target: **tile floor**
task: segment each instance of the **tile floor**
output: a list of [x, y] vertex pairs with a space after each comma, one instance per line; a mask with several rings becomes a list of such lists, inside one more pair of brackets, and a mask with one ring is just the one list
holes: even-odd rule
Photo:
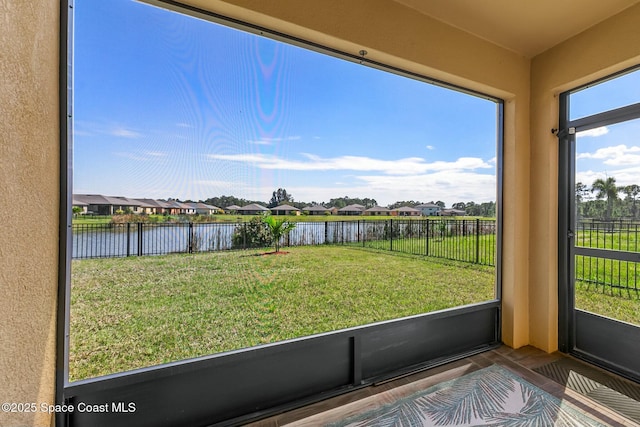
[[[493, 364], [497, 364], [507, 368], [529, 382], [557, 397], [567, 401], [594, 418], [612, 426], [640, 426], [640, 425], [618, 413], [532, 370], [561, 358], [570, 357], [560, 353], [549, 354], [529, 346], [515, 350], [503, 345], [496, 349], [407, 376], [374, 385], [348, 393], [248, 424], [252, 427], [271, 427], [282, 426], [293, 423], [304, 425], [304, 418], [332, 409], [340, 407], [344, 409], [346, 417], [349, 413], [351, 403], [373, 396], [378, 396], [381, 392], [397, 389], [401, 386], [412, 385], [408, 387], [402, 387], [402, 393], [410, 393], [466, 374]], [[373, 405], [387, 403], [382, 400], [368, 399]]]

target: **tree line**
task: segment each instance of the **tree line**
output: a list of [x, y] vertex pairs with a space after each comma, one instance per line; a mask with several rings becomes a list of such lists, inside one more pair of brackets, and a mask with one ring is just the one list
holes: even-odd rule
[[637, 220], [639, 215], [638, 208], [638, 199], [640, 195], [640, 186], [635, 184], [623, 186], [618, 186], [614, 177], [598, 178], [589, 186], [581, 182], [577, 182], [575, 186], [575, 196], [578, 218], [588, 218], [609, 220], [615, 218], [627, 218]]
[[[224, 208], [231, 205], [244, 206], [250, 204], [259, 204], [271, 208], [284, 204], [287, 204], [300, 209], [310, 206], [319, 205], [326, 207], [335, 207], [339, 209], [349, 205], [358, 204], [368, 208], [378, 206], [378, 202], [373, 198], [357, 198], [346, 196], [329, 199], [329, 202], [318, 202], [314, 201], [308, 202], [296, 201], [291, 193], [287, 192], [285, 188], [279, 188], [272, 192], [272, 196], [268, 202], [252, 200], [223, 195], [206, 199], [204, 203]], [[496, 217], [496, 205], [495, 201], [480, 203], [471, 202], [458, 202], [451, 205], [451, 208], [464, 211], [470, 216]], [[442, 209], [446, 208], [446, 202], [439, 200], [426, 202], [410, 200], [408, 201], [398, 201], [387, 206], [388, 209], [395, 209], [404, 206], [414, 207], [426, 203], [434, 204], [441, 207]]]

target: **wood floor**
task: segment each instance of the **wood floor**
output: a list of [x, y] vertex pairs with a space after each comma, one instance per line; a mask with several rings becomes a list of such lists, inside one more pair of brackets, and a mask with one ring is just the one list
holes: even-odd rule
[[[536, 368], [569, 356], [559, 353], [548, 354], [532, 347], [525, 347], [515, 350], [505, 346], [441, 366], [383, 383], [371, 386], [336, 397], [248, 424], [252, 427], [273, 427], [291, 424], [305, 425], [304, 419], [335, 408], [343, 408], [347, 415], [350, 406], [367, 398], [367, 404], [384, 404], [384, 401], [376, 402], [381, 393], [390, 390], [398, 390], [402, 386], [411, 385], [416, 387], [403, 387], [402, 390], [423, 389], [439, 383], [450, 380], [494, 364], [503, 366], [532, 384], [555, 396], [571, 403], [579, 409], [606, 424], [613, 426], [640, 426], [640, 425], [616, 412], [532, 370]], [[319, 417], [314, 417], [314, 425], [323, 417]], [[336, 411], [332, 411], [334, 417]]]

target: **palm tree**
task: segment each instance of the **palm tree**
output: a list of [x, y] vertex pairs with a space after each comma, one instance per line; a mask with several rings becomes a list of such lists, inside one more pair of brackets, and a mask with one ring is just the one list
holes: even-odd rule
[[616, 179], [613, 177], [608, 177], [605, 179], [601, 179], [603, 178], [596, 179], [592, 185], [592, 192], [596, 192], [596, 198], [599, 199], [606, 198], [607, 203], [606, 214], [606, 218], [607, 220], [611, 219], [613, 208], [614, 201], [618, 198], [618, 193], [620, 189], [616, 185]]
[[267, 215], [263, 218], [263, 222], [267, 225], [273, 241], [276, 253], [278, 253], [280, 249], [280, 238], [291, 231], [297, 225], [284, 219], [277, 219], [271, 215]]
[[638, 195], [640, 195], [640, 187], [636, 184], [626, 186], [622, 189], [627, 196], [627, 200], [632, 200], [631, 213], [634, 220], [637, 216], [637, 206], [636, 204]]

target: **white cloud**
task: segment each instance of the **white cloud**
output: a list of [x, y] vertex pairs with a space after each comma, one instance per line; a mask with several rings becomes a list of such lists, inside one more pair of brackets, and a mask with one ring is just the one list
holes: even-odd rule
[[[418, 200], [424, 202], [442, 200], [449, 206], [459, 201], [481, 203], [496, 200], [496, 179], [494, 175], [486, 175], [469, 172], [450, 173], [446, 172], [438, 172], [431, 174], [404, 176], [371, 175], [354, 177], [354, 181], [348, 183], [343, 180], [322, 186], [304, 185], [286, 185], [285, 188], [298, 200], [308, 202], [327, 202], [332, 198], [345, 196], [374, 198], [380, 205], [384, 206], [402, 200]], [[265, 198], [264, 194], [269, 194], [272, 189], [264, 187], [258, 199]]]
[[415, 157], [393, 160], [386, 160], [360, 156], [344, 156], [332, 158], [323, 158], [313, 154], [301, 153], [306, 160], [289, 160], [274, 156], [262, 154], [209, 154], [208, 158], [212, 160], [220, 160], [250, 163], [255, 166], [264, 169], [316, 171], [339, 170], [362, 171], [376, 171], [391, 175], [407, 175], [424, 173], [429, 171], [489, 169], [494, 167], [480, 158], [462, 157], [453, 162], [439, 161], [429, 163], [423, 158]]
[[429, 150], [434, 150], [435, 148], [435, 147], [431, 145], [427, 145], [426, 148]]
[[[399, 200], [444, 201], [449, 205], [461, 201], [474, 201], [478, 203], [496, 200], [496, 174], [491, 172], [496, 168], [488, 161], [471, 157], [462, 157], [454, 161], [442, 161], [428, 162], [424, 159], [415, 157], [393, 160], [387, 160], [356, 156], [344, 156], [332, 158], [325, 158], [306, 153], [301, 160], [290, 160], [263, 154], [211, 154], [207, 157], [212, 160], [232, 161], [257, 167], [264, 171], [269, 170], [273, 171], [273, 175], [264, 175], [259, 182], [254, 181], [251, 186], [246, 183], [228, 183], [217, 181], [196, 183], [212, 190], [216, 187], [225, 195], [231, 188], [235, 196], [259, 200], [265, 199], [277, 187], [286, 188], [298, 201], [328, 201], [332, 198], [344, 196], [374, 198], [383, 206]], [[298, 171], [327, 171], [326, 178], [319, 182], [308, 182], [299, 179], [284, 183], [278, 182], [279, 170]]]
[[120, 127], [113, 129], [108, 133], [114, 136], [128, 138], [139, 138], [143, 136], [142, 134], [131, 130]]
[[594, 159], [603, 160], [603, 164], [616, 166], [621, 165], [632, 165], [640, 163], [640, 147], [636, 146], [628, 147], [625, 145], [620, 145], [616, 146], [613, 146], [601, 148], [592, 153], [579, 153], [577, 156], [578, 159]]
[[608, 133], [609, 129], [605, 126], [584, 131], [580, 132], [579, 131], [576, 135], [578, 138], [583, 137], [596, 137], [604, 135]]
[[298, 136], [293, 135], [295, 136], [290, 136], [285, 138], [279, 137], [266, 137], [255, 140], [247, 141], [251, 144], [258, 145], [272, 145], [275, 143], [279, 142], [294, 141], [302, 139], [300, 138], [302, 137]]
[[113, 154], [119, 157], [127, 158], [128, 159], [138, 161], [155, 161], [157, 162], [166, 157], [168, 154], [163, 152], [155, 151], [143, 151], [141, 152], [114, 152]]
[[378, 194], [390, 203], [399, 200], [419, 200], [423, 201], [440, 200], [446, 202], [448, 206], [458, 201], [474, 201], [478, 203], [496, 200], [496, 176], [492, 175], [458, 171], [439, 171], [434, 173], [408, 176], [361, 176], [357, 178], [367, 183], [366, 187]]
[[589, 187], [597, 179], [605, 179], [609, 177], [615, 177], [617, 186], [624, 186], [638, 183], [640, 175], [640, 163], [636, 166], [612, 170], [607, 170], [606, 172], [589, 170], [585, 171], [580, 171], [576, 173], [576, 182], [581, 182]]

